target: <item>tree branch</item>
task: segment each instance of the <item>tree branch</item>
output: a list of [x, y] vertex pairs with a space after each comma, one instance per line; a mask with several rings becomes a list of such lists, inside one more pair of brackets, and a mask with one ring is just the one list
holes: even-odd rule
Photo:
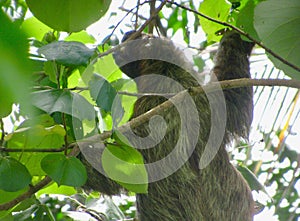
[[[256, 86], [282, 86], [300, 89], [300, 81], [296, 80], [280, 79], [257, 79], [241, 78], [243, 79], [238, 79], [215, 82], [209, 84], [202, 87], [201, 86], [197, 87], [192, 87], [187, 90], [182, 91], [172, 97], [172, 102], [168, 100], [145, 113], [131, 120], [125, 124], [116, 129], [123, 133], [127, 131], [131, 128], [135, 128], [149, 121], [151, 117], [159, 114], [171, 108], [174, 104], [179, 103], [184, 99], [187, 94], [194, 96], [204, 93], [211, 92], [218, 90], [220, 86], [224, 90], [234, 88]], [[77, 143], [95, 143], [100, 142], [106, 139], [111, 137], [113, 131], [106, 131], [100, 134], [89, 137], [86, 141], [84, 140]], [[163, 96], [165, 94], [160, 94]], [[156, 96], [159, 94], [155, 94]]]
[[217, 20], [202, 13], [187, 7], [178, 3], [168, 0], [166, 0], [168, 3], [176, 5], [178, 7], [196, 14], [206, 19], [215, 23], [217, 23], [230, 28], [236, 31], [242, 35], [246, 37], [250, 40], [254, 42], [261, 47], [267, 52], [279, 60], [283, 63], [287, 65], [300, 72], [300, 67], [297, 66], [291, 63], [264, 45], [263, 44], [252, 37], [247, 33], [233, 25], [229, 24], [229, 23]]
[[[150, 120], [150, 118], [161, 113], [165, 111], [174, 105], [174, 103], [180, 103], [184, 99], [187, 94], [194, 96], [201, 94], [205, 92], [210, 92], [218, 90], [218, 84], [224, 90], [233, 88], [255, 86], [282, 86], [296, 88], [300, 89], [300, 81], [295, 80], [279, 79], [253, 79], [243, 78], [241, 79], [229, 80], [218, 82], [211, 83], [205, 86], [201, 87], [192, 87], [187, 90], [182, 91], [172, 97], [172, 102], [168, 100], [145, 113], [133, 119], [127, 123], [119, 127], [118, 129], [121, 133], [127, 131], [131, 128], [135, 128], [146, 122]], [[50, 177], [46, 176], [44, 179], [34, 186], [31, 186], [28, 191], [22, 194], [16, 198], [9, 202], [0, 205], [0, 211], [9, 209], [16, 205], [23, 200], [30, 197], [41, 189], [47, 185], [52, 181]], [[100, 134], [90, 137], [85, 140], [79, 141], [76, 143], [71, 143], [68, 147], [73, 149], [67, 156], [77, 156], [80, 151], [78, 146], [81, 143], [97, 143], [111, 137], [113, 131], [106, 131]], [[65, 149], [61, 149], [62, 152]]]

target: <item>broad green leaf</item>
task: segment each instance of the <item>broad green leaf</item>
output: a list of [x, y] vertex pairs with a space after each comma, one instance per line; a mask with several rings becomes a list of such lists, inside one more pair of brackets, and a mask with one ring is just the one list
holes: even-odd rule
[[[127, 122], [131, 118], [133, 111], [134, 105], [137, 99], [136, 97], [128, 96], [119, 94], [122, 104], [123, 107], [125, 107], [124, 109], [124, 113], [122, 113], [123, 116], [121, 121], [120, 121], [119, 125]], [[117, 91], [124, 91], [133, 93], [137, 93], [137, 89], [136, 84], [133, 79], [119, 79], [110, 83]]]
[[148, 178], [142, 155], [134, 148], [126, 145], [107, 145], [103, 152], [102, 157], [102, 162], [103, 168], [106, 173], [109, 177], [117, 182], [129, 190], [138, 193], [147, 193], [148, 183]]
[[80, 31], [82, 32], [73, 33], [64, 39], [66, 41], [77, 41], [81, 42], [85, 44], [90, 43], [90, 44], [94, 44], [96, 40], [95, 39], [94, 37], [90, 35], [85, 31]]
[[[225, 0], [204, 0], [200, 5], [199, 11], [204, 14], [212, 18], [216, 19], [220, 21], [226, 22], [231, 8], [231, 4]], [[222, 29], [224, 29], [224, 26], [208, 20], [202, 17], [200, 17], [200, 24], [202, 28], [207, 35], [207, 41], [210, 42], [216, 42], [220, 40], [221, 36], [216, 36], [216, 32]]]
[[0, 74], [1, 78], [0, 85], [0, 118], [7, 116], [10, 112], [13, 103], [21, 103], [23, 106], [23, 108], [29, 108], [29, 94], [28, 90], [29, 86], [30, 69], [30, 65], [28, 57], [28, 49], [29, 47], [27, 39], [23, 32], [20, 31], [18, 26], [12, 23], [6, 15], [0, 9], [0, 22], [1, 26], [0, 31]]
[[264, 187], [258, 180], [254, 174], [246, 167], [241, 165], [238, 165], [237, 168], [243, 176], [249, 185], [251, 189], [251, 190], [255, 190], [257, 191], [262, 190], [266, 193], [267, 193]]
[[78, 69], [74, 71], [71, 75], [71, 76], [68, 77], [68, 86], [69, 88], [73, 88], [79, 86], [79, 83], [82, 81], [80, 73]]
[[239, 12], [239, 16], [237, 18], [236, 26], [241, 29], [245, 32], [249, 34], [249, 35], [257, 40], [259, 40], [259, 38], [255, 29], [254, 28], [254, 23], [253, 25], [254, 19], [254, 9], [256, 5], [255, 6], [254, 0], [249, 0], [243, 9]]
[[73, 32], [77, 32], [82, 30], [86, 28], [90, 25], [98, 20], [105, 14], [109, 7], [111, 0], [88, 0], [90, 1], [80, 0], [75, 1], [69, 0], [50, 0], [52, 1], [44, 0], [25, 0], [31, 12], [41, 21], [50, 27], [56, 30], [60, 31]]
[[21, 27], [21, 31], [22, 30], [26, 33], [28, 37], [33, 37], [38, 40], [41, 41], [46, 33], [50, 31], [52, 31], [52, 29], [38, 20], [37, 18], [33, 17], [27, 19], [22, 23]]
[[54, 90], [46, 90], [34, 92], [31, 95], [33, 105], [49, 114], [56, 112], [60, 112], [68, 114], [81, 120], [86, 119], [90, 120], [94, 119], [94, 109], [92, 105], [84, 98], [80, 95], [67, 90], [52, 89]]
[[[45, 124], [51, 124], [51, 126], [45, 126], [37, 123], [43, 123], [36, 120], [37, 124], [31, 127], [24, 127], [31, 125], [35, 121], [28, 122], [24, 122], [19, 129], [18, 129], [13, 133], [6, 136], [7, 146], [8, 148], [13, 149], [54, 149], [59, 148], [63, 146], [64, 142], [65, 131], [62, 125], [54, 125], [45, 120]], [[31, 175], [45, 175], [40, 167], [40, 163], [43, 158], [47, 155], [47, 153], [37, 152], [14, 152], [9, 154], [17, 159], [26, 166], [29, 171]], [[46, 120], [48, 118], [42, 117]]]
[[55, 62], [50, 60], [51, 61], [47, 61], [44, 63], [44, 67], [45, 75], [46, 73], [49, 77], [49, 80], [57, 84], [57, 72], [58, 72], [56, 63]]
[[7, 135], [6, 140], [8, 143], [8, 147], [11, 148], [54, 148], [61, 147], [64, 142], [63, 138], [65, 134], [65, 131], [62, 125], [54, 125], [49, 127], [45, 127], [41, 125], [35, 125], [34, 127], [26, 128], [22, 128], [17, 130], [11, 134]]
[[94, 67], [94, 72], [102, 76], [110, 82], [121, 78], [122, 76], [122, 72], [120, 71], [118, 66], [116, 65], [112, 55], [110, 53], [110, 55], [103, 57], [97, 60], [97, 62], [93, 65]]
[[[270, 0], [268, 1], [264, 1], [257, 5], [254, 12], [254, 25], [259, 37], [264, 45], [269, 48], [276, 53], [286, 60], [300, 68], [300, 58], [299, 54], [300, 48], [300, 0], [288, 0], [284, 1], [278, 0]], [[268, 55], [271, 60], [277, 68], [282, 70], [288, 75], [293, 78], [300, 80], [300, 73], [292, 68], [284, 64], [277, 59], [270, 55]]]
[[127, 146], [131, 147], [132, 145], [128, 139], [119, 131], [118, 130], [114, 130], [112, 134], [112, 138], [120, 145], [123, 146]]
[[96, 102], [99, 107], [108, 112], [112, 111], [112, 106], [117, 94], [116, 90], [113, 88], [109, 82], [99, 75], [95, 74], [89, 83], [90, 92], [91, 96]]
[[30, 184], [32, 178], [30, 174], [25, 166], [15, 159], [11, 157], [0, 157], [0, 189], [5, 190], [3, 191], [13, 192], [21, 190]]
[[57, 154], [49, 154], [42, 160], [41, 165], [42, 169], [59, 185], [64, 185], [78, 187], [83, 185], [86, 181], [87, 177], [86, 170], [84, 166], [79, 159], [78, 159], [74, 157], [66, 157], [65, 155]]
[[56, 61], [57, 63], [62, 64], [68, 66], [75, 66], [86, 65], [89, 61], [89, 60], [93, 54], [94, 55], [95, 51], [94, 49], [90, 49], [80, 42], [74, 42], [76, 41], [69, 42], [63, 41], [59, 41], [57, 42], [53, 42], [42, 47], [38, 50], [39, 54], [44, 55], [47, 60], [52, 61]]
[[60, 186], [57, 185], [57, 183], [52, 183], [52, 184], [44, 188], [37, 192], [37, 196], [41, 196], [43, 194], [61, 194], [65, 195], [70, 196], [77, 193], [74, 187], [62, 185]]

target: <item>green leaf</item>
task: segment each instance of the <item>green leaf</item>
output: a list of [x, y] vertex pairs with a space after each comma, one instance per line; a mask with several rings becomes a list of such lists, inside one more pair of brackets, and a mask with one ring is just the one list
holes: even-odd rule
[[94, 44], [96, 40], [95, 39], [94, 37], [90, 35], [85, 31], [80, 31], [82, 32], [73, 33], [64, 39], [66, 41], [77, 41], [81, 42], [85, 44], [90, 43], [90, 44]]
[[45, 75], [46, 73], [49, 77], [49, 80], [57, 84], [57, 66], [55, 62], [53, 61], [47, 61], [44, 63], [44, 67]]
[[22, 23], [21, 28], [27, 35], [29, 37], [33, 37], [38, 40], [41, 41], [43, 38], [45, 33], [46, 33], [53, 30], [52, 29], [38, 20], [37, 18], [33, 17], [27, 19]]
[[79, 159], [78, 159], [74, 157], [66, 157], [65, 155], [57, 154], [49, 154], [42, 160], [41, 165], [42, 169], [56, 182], [60, 185], [64, 185], [78, 187], [83, 185], [86, 181], [87, 177], [86, 170], [84, 166]]
[[[29, 187], [26, 187], [21, 190], [14, 192], [10, 192], [4, 191], [0, 189], [0, 204], [2, 204], [10, 201], [27, 191], [28, 191]], [[1, 212], [0, 215], [0, 221], [2, 217], [1, 216]]]
[[116, 65], [112, 55], [111, 53], [110, 55], [103, 57], [97, 60], [97, 62], [93, 65], [94, 67], [94, 72], [102, 76], [110, 82], [118, 79], [122, 78], [122, 73], [117, 65]]
[[[231, 4], [225, 0], [204, 0], [200, 5], [199, 11], [204, 14], [212, 18], [216, 19], [220, 21], [226, 22], [231, 8]], [[224, 26], [208, 20], [202, 17], [200, 17], [200, 24], [202, 28], [207, 35], [207, 41], [210, 42], [216, 42], [220, 40], [221, 36], [216, 36], [216, 32], [222, 29], [224, 29]]]
[[109, 82], [99, 75], [94, 74], [94, 75], [89, 83], [90, 92], [91, 96], [96, 102], [99, 107], [108, 112], [110, 112], [111, 111], [114, 100], [116, 98], [117, 94], [116, 90], [115, 90]]
[[98, 20], [105, 14], [109, 7], [111, 0], [88, 0], [90, 1], [80, 0], [75, 1], [69, 0], [63, 0], [65, 1], [57, 0], [50, 0], [52, 1], [44, 0], [25, 0], [31, 12], [41, 21], [50, 27], [56, 30], [60, 31], [73, 32], [77, 32], [82, 30], [86, 28], [90, 25]]
[[92, 105], [84, 98], [80, 95], [67, 90], [52, 89], [54, 90], [46, 90], [34, 92], [31, 95], [33, 105], [49, 114], [56, 112], [60, 112], [68, 114], [81, 120], [86, 119], [90, 120], [94, 119], [94, 109]]
[[28, 92], [31, 67], [28, 57], [28, 53], [29, 47], [27, 39], [24, 33], [20, 31], [19, 27], [12, 23], [8, 17], [0, 9], [0, 22], [1, 26], [0, 33], [0, 74], [1, 78], [0, 85], [0, 118], [7, 116], [10, 112], [13, 103], [18, 103], [22, 104], [23, 108], [29, 108], [29, 92]]
[[[119, 124], [120, 126], [120, 124], [128, 122], [130, 119], [132, 115], [134, 107], [134, 105], [137, 99], [136, 97], [128, 96], [119, 94], [122, 103], [122, 107], [127, 107], [124, 109], [124, 113], [122, 113], [122, 119]], [[137, 87], [135, 82], [131, 79], [119, 79], [110, 83], [117, 91], [124, 91], [133, 93], [137, 93]], [[121, 117], [120, 112], [119, 115], [114, 113], [113, 114], [114, 119], [115, 117], [119, 116]]]
[[236, 26], [241, 29], [252, 37], [259, 41], [259, 38], [255, 29], [254, 28], [254, 9], [256, 5], [254, 4], [254, 0], [251, 0], [247, 2], [247, 3], [242, 9], [239, 14], [237, 18]]
[[[62, 125], [54, 125], [53, 120], [49, 117], [51, 116], [43, 115], [40, 119], [28, 120], [21, 124], [19, 128], [13, 133], [6, 136], [7, 146], [10, 149], [41, 149], [45, 148], [54, 150], [63, 146], [64, 142], [65, 131]], [[9, 154], [18, 160], [26, 166], [29, 171], [32, 175], [45, 175], [40, 167], [40, 163], [43, 158], [47, 155], [47, 153], [37, 152], [34, 153], [30, 152], [14, 152]], [[34, 122], [36, 125], [30, 127]]]
[[117, 143], [118, 144], [122, 146], [127, 146], [131, 147], [132, 145], [128, 139], [119, 131], [118, 130], [114, 130], [112, 134], [112, 137]]
[[[288, 0], [284, 1], [278, 0], [270, 0], [268, 1], [264, 1], [257, 5], [254, 12], [254, 25], [259, 37], [264, 45], [282, 57], [286, 60], [299, 67], [300, 67], [300, 58], [299, 54], [300, 48], [300, 0]], [[292, 68], [284, 64], [277, 59], [270, 55], [268, 56], [277, 68], [282, 70], [288, 75], [293, 78], [300, 80], [300, 73]]]
[[0, 189], [10, 192], [14, 192], [22, 189], [29, 185], [31, 182], [32, 177], [25, 166], [15, 159], [11, 157], [0, 157]]
[[247, 167], [240, 165], [238, 165], [237, 168], [243, 176], [249, 185], [251, 189], [251, 190], [255, 190], [257, 191], [262, 190], [266, 193], [267, 193], [263, 185], [259, 182], [257, 178]]
[[41, 125], [35, 125], [34, 127], [26, 128], [22, 128], [15, 131], [14, 133], [7, 135], [6, 140], [8, 143], [8, 147], [11, 148], [55, 148], [60, 147], [64, 143], [64, 139], [63, 138], [65, 134], [65, 131], [62, 125], [54, 125], [49, 127], [45, 127]]
[[94, 55], [95, 51], [94, 49], [90, 49], [80, 42], [70, 42], [61, 41], [57, 42], [53, 42], [42, 47], [38, 50], [39, 54], [43, 55], [46, 59], [51, 61], [55, 61], [60, 64], [62, 64], [66, 66], [75, 66], [86, 65], [89, 61], [89, 60], [93, 54]]
[[117, 182], [127, 189], [134, 192], [139, 193], [147, 193], [148, 183], [148, 178], [146, 169], [144, 164], [142, 155], [134, 148], [126, 145], [113, 145], [109, 144], [104, 150], [102, 156], [102, 162], [103, 168], [106, 173], [109, 177]]
[[63, 185], [59, 186], [58, 187], [57, 183], [52, 183], [52, 184], [44, 188], [37, 192], [37, 196], [41, 196], [43, 194], [50, 194], [48, 193], [55, 194], [60, 194], [69, 196], [73, 195], [77, 193], [76, 189], [73, 187]]

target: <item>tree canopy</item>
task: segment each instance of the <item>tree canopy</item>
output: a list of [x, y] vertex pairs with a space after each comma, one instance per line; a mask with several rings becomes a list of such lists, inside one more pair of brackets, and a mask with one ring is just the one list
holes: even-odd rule
[[[135, 30], [178, 40], [183, 48], [194, 52], [190, 59], [198, 73], [206, 73], [211, 67], [216, 47], [226, 29], [232, 29], [241, 34], [244, 40], [256, 42], [256, 46], [251, 59], [252, 75], [256, 80], [233, 80], [220, 85], [225, 88], [254, 85], [256, 113], [252, 128], [252, 140], [234, 144], [230, 152], [233, 162], [248, 182], [262, 211], [256, 218], [266, 214], [271, 219], [296, 221], [300, 218], [299, 146], [292, 138], [300, 130], [298, 92], [295, 88], [300, 88], [300, 0], [260, 0], [148, 1], [130, 1], [92, 0], [88, 1], [46, 0], [2, 0], [0, 14], [0, 105], [0, 220], [87, 220], [91, 217], [95, 220], [121, 220], [134, 218], [134, 193], [147, 193], [147, 174], [141, 154], [122, 136], [122, 130], [129, 125], [134, 126], [154, 115], [144, 116], [130, 121], [134, 103], [139, 95], [135, 83], [121, 72], [115, 63], [112, 54], [126, 31]], [[108, 177], [130, 179], [134, 183], [117, 182], [130, 192], [116, 200], [103, 196], [99, 199], [99, 193], [85, 193], [80, 188], [87, 180], [86, 169], [77, 156], [81, 149], [78, 144], [92, 141], [105, 146], [107, 151], [101, 160]]]

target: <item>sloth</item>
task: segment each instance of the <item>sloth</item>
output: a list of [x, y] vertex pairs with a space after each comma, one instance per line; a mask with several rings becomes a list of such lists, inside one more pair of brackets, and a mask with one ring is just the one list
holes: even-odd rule
[[[155, 220], [162, 221], [188, 220], [195, 221], [201, 220], [205, 221], [226, 220], [248, 221], [253, 220], [254, 210], [254, 203], [250, 189], [243, 177], [230, 162], [226, 146], [236, 139], [248, 138], [253, 112], [253, 92], [252, 87], [245, 87], [208, 92], [195, 95], [187, 93], [183, 100], [149, 121], [124, 134], [143, 156], [149, 178], [148, 194], [137, 194], [137, 206], [138, 220], [145, 221]], [[199, 77], [193, 70], [193, 66], [187, 60], [182, 51], [169, 40], [145, 34], [137, 34], [134, 30], [124, 35], [120, 49], [115, 51], [113, 55], [116, 63], [125, 74], [135, 80], [140, 93], [177, 93], [199, 85]], [[239, 34], [230, 30], [223, 35], [214, 59], [215, 65], [211, 72], [211, 82], [242, 78], [250, 78], [249, 63], [249, 57], [254, 43], [242, 40]], [[88, 180], [84, 188], [97, 190], [108, 195], [113, 195], [119, 193], [121, 186], [88, 166]], [[135, 104], [132, 119], [161, 104], [169, 98], [165, 96], [153, 95], [146, 95], [138, 98]], [[146, 165], [153, 165], [159, 161], [159, 166], [154, 167]], [[84, 164], [89, 164], [83, 158]]]

